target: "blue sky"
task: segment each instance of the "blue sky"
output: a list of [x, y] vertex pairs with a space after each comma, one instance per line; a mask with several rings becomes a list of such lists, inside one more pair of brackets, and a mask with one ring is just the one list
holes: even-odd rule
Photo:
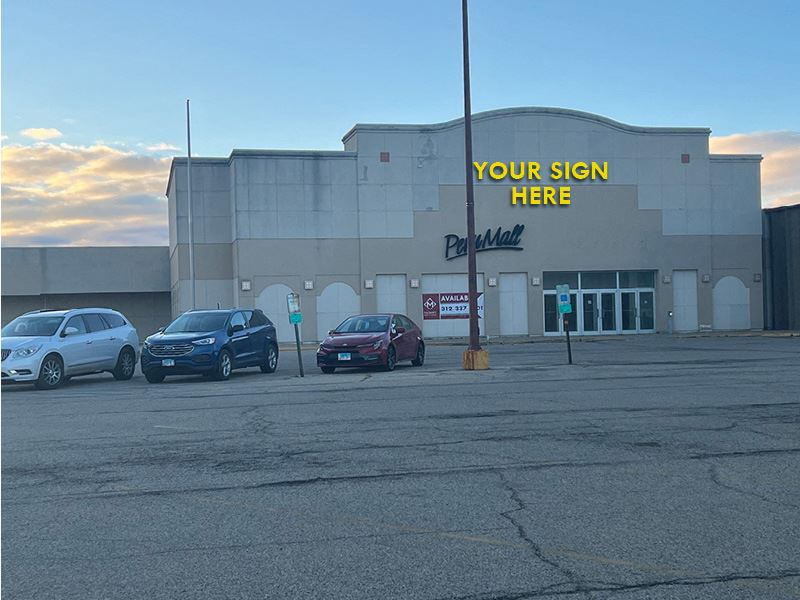
[[[340, 137], [356, 122], [434, 122], [456, 118], [462, 113], [460, 18], [459, 0], [255, 2], [236, 0], [226, 3], [182, 0], [130, 2], [11, 0], [2, 2], [2, 129], [4, 146], [24, 146], [15, 156], [3, 156], [13, 175], [25, 166], [13, 160], [32, 160], [26, 149], [44, 145], [90, 148], [98, 145], [152, 162], [152, 169], [160, 169], [165, 157], [185, 150], [184, 100], [192, 99], [193, 154], [227, 156], [232, 148], [341, 149]], [[800, 9], [797, 2], [767, 0], [758, 4], [715, 1], [631, 2], [568, 2], [472, 0], [470, 7], [474, 111], [522, 105], [545, 105], [580, 109], [639, 125], [708, 126], [717, 137], [769, 132], [763, 152], [797, 145], [800, 128]], [[750, 152], [752, 138], [738, 138]], [[18, 239], [4, 230], [4, 241]]]

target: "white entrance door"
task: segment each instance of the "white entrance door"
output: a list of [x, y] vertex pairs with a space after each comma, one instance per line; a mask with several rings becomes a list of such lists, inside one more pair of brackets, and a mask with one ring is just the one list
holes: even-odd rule
[[673, 326], [675, 331], [681, 332], [696, 331], [698, 327], [697, 275], [697, 270], [675, 270], [672, 275], [673, 293]]
[[527, 284], [527, 273], [501, 273], [499, 279], [500, 335], [528, 335], [528, 307]]
[[333, 329], [346, 318], [360, 313], [360, 298], [350, 286], [342, 282], [335, 282], [330, 284], [325, 288], [317, 299], [317, 340], [323, 340], [327, 335], [328, 331]]
[[[294, 328], [289, 322], [287, 303], [287, 295], [292, 292], [291, 288], [282, 284], [273, 284], [265, 288], [255, 300], [255, 307], [261, 310], [275, 325], [278, 341], [294, 341]], [[300, 330], [302, 334], [302, 325], [300, 325]]]
[[399, 275], [376, 275], [376, 282], [377, 310], [380, 313], [395, 313], [406, 314], [406, 278], [404, 274]]

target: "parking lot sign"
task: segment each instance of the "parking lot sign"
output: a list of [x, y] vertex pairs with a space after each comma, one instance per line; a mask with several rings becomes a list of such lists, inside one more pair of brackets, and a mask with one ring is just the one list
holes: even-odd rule
[[289, 318], [290, 322], [294, 327], [300, 377], [304, 377], [304, 373], [302, 361], [300, 341], [299, 330], [299, 326], [302, 322], [302, 315], [300, 305], [300, 299], [299, 294], [292, 292], [287, 295], [287, 307], [289, 314]]

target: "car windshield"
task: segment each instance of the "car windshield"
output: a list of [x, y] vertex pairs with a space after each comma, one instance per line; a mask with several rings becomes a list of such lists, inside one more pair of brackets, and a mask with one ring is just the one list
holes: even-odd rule
[[2, 337], [24, 337], [47, 336], [53, 336], [58, 329], [63, 320], [63, 316], [21, 316], [15, 319], [2, 328]]
[[219, 330], [223, 328], [228, 317], [227, 313], [210, 312], [208, 313], [187, 313], [179, 317], [164, 330], [164, 333], [208, 332]]
[[383, 332], [388, 329], [389, 320], [389, 316], [358, 316], [351, 317], [342, 322], [334, 331], [337, 333], [370, 333]]

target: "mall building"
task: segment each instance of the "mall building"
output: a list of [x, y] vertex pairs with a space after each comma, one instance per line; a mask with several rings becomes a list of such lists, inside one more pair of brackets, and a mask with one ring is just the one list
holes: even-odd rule
[[[631, 126], [594, 114], [562, 109], [531, 107], [489, 111], [473, 116], [474, 160], [489, 163], [535, 162], [541, 164], [542, 182], [484, 178], [475, 184], [476, 232], [482, 235], [477, 260], [481, 310], [480, 331], [485, 336], [560, 335], [564, 324], [558, 317], [555, 284], [568, 284], [574, 311], [567, 326], [578, 335], [631, 334], [676, 331], [760, 329], [764, 327], [760, 156], [709, 154], [709, 128]], [[299, 292], [303, 314], [303, 340], [319, 340], [342, 319], [357, 312], [397, 311], [420, 323], [427, 337], [464, 336], [469, 332], [462, 305], [467, 288], [464, 140], [463, 118], [444, 123], [414, 125], [357, 124], [343, 136], [343, 151], [233, 150], [229, 157], [192, 159], [192, 213], [196, 306], [260, 307], [277, 325], [281, 339], [294, 339], [287, 318], [286, 295]], [[167, 189], [169, 204], [171, 313], [175, 315], [191, 307], [186, 157], [173, 159]], [[512, 187], [570, 186], [570, 205], [511, 203]], [[548, 181], [551, 164], [568, 162], [607, 163], [607, 178]]]

